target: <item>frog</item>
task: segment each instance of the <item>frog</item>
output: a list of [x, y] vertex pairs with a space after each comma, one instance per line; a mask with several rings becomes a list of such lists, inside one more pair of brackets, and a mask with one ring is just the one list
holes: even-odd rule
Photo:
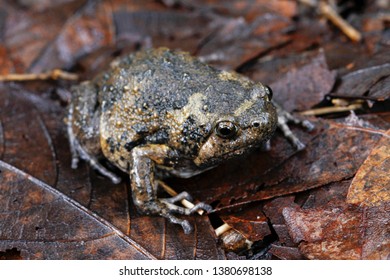
[[[212, 211], [211, 206], [203, 202], [196, 203], [190, 210], [177, 204], [183, 199], [193, 200], [188, 192], [182, 192], [170, 198], [158, 197], [159, 182], [168, 174], [182, 178], [189, 178], [215, 167], [223, 162], [243, 155], [268, 142], [279, 123], [286, 129], [285, 121], [286, 117], [292, 119], [291, 115], [281, 114], [281, 109], [272, 102], [272, 91], [269, 87], [236, 72], [217, 69], [186, 52], [159, 47], [145, 50], [141, 50], [113, 61], [108, 70], [102, 72], [92, 79], [81, 83], [71, 89], [72, 99], [68, 107], [67, 130], [72, 158], [71, 168], [77, 168], [80, 159], [86, 161], [91, 167], [110, 179], [114, 183], [120, 183], [120, 177], [101, 163], [102, 158], [129, 175], [132, 200], [138, 211], [146, 215], [159, 215], [182, 227], [186, 235], [194, 229], [185, 217], [199, 210]], [[300, 150], [304, 145], [287, 129], [286, 134]]]

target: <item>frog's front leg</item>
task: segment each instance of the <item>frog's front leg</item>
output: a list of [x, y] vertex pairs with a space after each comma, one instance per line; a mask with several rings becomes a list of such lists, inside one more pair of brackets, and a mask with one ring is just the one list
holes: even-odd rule
[[149, 145], [134, 147], [131, 152], [131, 164], [130, 177], [133, 200], [138, 209], [147, 214], [157, 214], [166, 218], [171, 222], [176, 224], [180, 224], [186, 234], [190, 233], [192, 231], [192, 227], [188, 221], [177, 217], [173, 214], [189, 215], [200, 209], [207, 211], [211, 211], [211, 206], [204, 203], [198, 203], [191, 210], [174, 204], [176, 202], [184, 198], [191, 199], [186, 192], [179, 194], [175, 197], [167, 199], [161, 199], [157, 197], [157, 192], [158, 182], [154, 177], [156, 165], [173, 165], [166, 161], [177, 157], [173, 151], [167, 146], [160, 144], [151, 144]]
[[288, 122], [291, 122], [295, 124], [300, 125], [310, 131], [314, 129], [314, 126], [310, 121], [306, 120], [301, 120], [295, 117], [284, 109], [278, 104], [274, 101], [273, 103], [277, 110], [278, 120], [278, 126], [284, 135], [293, 145], [297, 150], [302, 150], [305, 148], [305, 144], [301, 142], [298, 138], [291, 130], [288, 125]]

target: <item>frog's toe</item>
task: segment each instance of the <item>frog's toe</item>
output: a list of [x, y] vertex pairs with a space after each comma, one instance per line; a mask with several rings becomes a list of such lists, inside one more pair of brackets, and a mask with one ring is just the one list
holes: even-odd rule
[[159, 201], [162, 202], [169, 213], [174, 213], [184, 215], [190, 215], [191, 213], [190, 209], [179, 206], [171, 202], [171, 199], [173, 198], [164, 198]]
[[161, 211], [160, 215], [166, 218], [171, 222], [175, 224], [179, 224], [181, 225], [183, 229], [185, 234], [189, 234], [193, 231], [193, 227], [191, 225], [188, 221], [189, 220], [179, 218], [174, 215], [173, 214], [173, 213], [185, 215], [189, 215], [199, 210], [203, 210], [209, 212], [213, 209], [212, 208], [211, 206], [205, 203], [201, 202], [195, 205], [193, 208], [189, 209], [185, 208], [172, 204], [165, 202], [167, 201], [163, 199], [159, 200], [161, 201], [165, 204], [166, 208], [166, 210]]
[[189, 221], [184, 219], [177, 218], [177, 217], [169, 213], [164, 216], [169, 220], [169, 221], [175, 224], [180, 224], [182, 227], [185, 234], [188, 234], [192, 232], [193, 230], [193, 228]]
[[298, 151], [301, 150], [303, 150], [305, 148], [305, 144], [301, 142], [297, 136], [290, 130], [289, 126], [285, 123], [280, 123], [279, 126], [285, 138], [287, 138]]
[[190, 212], [191, 214], [198, 211], [199, 210], [203, 210], [207, 212], [211, 212], [212, 211], [212, 207], [210, 205], [203, 202], [198, 202], [200, 203], [197, 203], [194, 207], [190, 209]]
[[78, 167], [79, 159], [78, 155], [74, 155], [76, 156], [72, 156], [71, 167], [73, 169], [77, 169]]
[[278, 110], [278, 126], [279, 128], [282, 132], [285, 138], [287, 138], [297, 150], [302, 150], [305, 148], [305, 144], [300, 141], [297, 136], [293, 133], [288, 125], [289, 122], [299, 125], [307, 129], [308, 131], [312, 131], [314, 128], [314, 126], [310, 121], [297, 118], [288, 112], [283, 109], [277, 106]]
[[191, 201], [193, 200], [191, 196], [188, 192], [183, 191], [183, 192], [180, 193], [170, 198], [165, 198], [164, 201], [165, 201], [172, 204], [179, 202], [184, 199], [189, 200], [187, 201]]
[[308, 120], [303, 120], [301, 123], [301, 125], [309, 131], [315, 130], [313, 129], [315, 128], [314, 124], [313, 124]]
[[[173, 201], [177, 203], [176, 198], [177, 196], [170, 198], [166, 198], [160, 199], [161, 202], [165, 204], [170, 213], [175, 213], [183, 215], [190, 215], [199, 210], [203, 210], [207, 212], [211, 212], [212, 211], [212, 207], [204, 202], [200, 202], [195, 205], [191, 208], [187, 208], [179, 206], [173, 203]], [[179, 201], [182, 199], [178, 200]]]

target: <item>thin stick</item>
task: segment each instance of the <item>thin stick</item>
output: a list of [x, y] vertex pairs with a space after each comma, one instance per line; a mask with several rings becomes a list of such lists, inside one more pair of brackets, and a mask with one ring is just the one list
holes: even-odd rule
[[216, 230], [215, 228], [215, 233], [217, 237], [221, 235], [231, 229], [231, 225], [230, 227], [229, 225], [225, 223], [219, 227]]
[[362, 104], [351, 104], [351, 105], [344, 107], [336, 107], [332, 106], [330, 107], [326, 107], [315, 109], [304, 111], [299, 114], [306, 115], [320, 115], [332, 113], [341, 112], [346, 112], [362, 108]]
[[50, 71], [41, 73], [32, 73], [18, 74], [14, 74], [0, 75], [0, 81], [25, 81], [44, 80], [51, 80], [49, 79], [56, 80], [60, 79], [67, 80], [78, 80], [78, 75], [71, 73], [59, 69], [55, 69]]
[[360, 32], [358, 31], [353, 27], [338, 14], [330, 5], [323, 1], [321, 1], [319, 5], [319, 9], [321, 14], [322, 14], [328, 19], [335, 25], [340, 28], [343, 33], [353, 41], [357, 42], [361, 40], [362, 36]]
[[324, 1], [320, 1], [320, 3], [319, 4], [317, 0], [297, 0], [300, 2], [304, 4], [314, 8], [319, 7], [319, 13], [326, 17], [329, 20], [335, 25], [348, 37], [353, 41], [357, 42], [361, 40], [362, 36], [360, 32], [358, 31], [353, 27], [338, 14], [333, 7]]

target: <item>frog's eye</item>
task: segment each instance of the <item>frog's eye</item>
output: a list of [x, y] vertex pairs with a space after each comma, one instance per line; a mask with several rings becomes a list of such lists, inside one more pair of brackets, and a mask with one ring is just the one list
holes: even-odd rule
[[271, 101], [273, 96], [273, 92], [271, 88], [269, 86], [265, 86], [265, 88], [266, 96], [268, 97], [268, 101]]
[[228, 121], [222, 121], [217, 124], [215, 129], [218, 136], [222, 138], [229, 139], [233, 138], [237, 133], [238, 129], [236, 125], [232, 122]]

